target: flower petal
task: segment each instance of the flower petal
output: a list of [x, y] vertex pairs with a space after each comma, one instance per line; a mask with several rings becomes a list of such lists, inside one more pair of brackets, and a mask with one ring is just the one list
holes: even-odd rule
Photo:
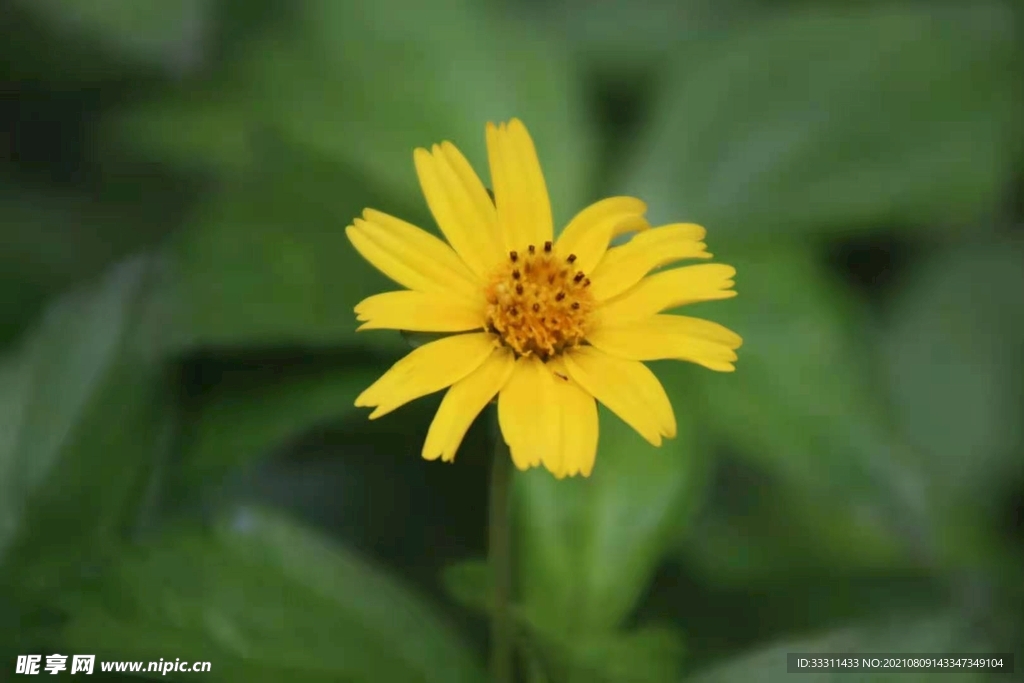
[[502, 259], [503, 249], [499, 241], [496, 211], [481, 181], [463, 155], [448, 141], [434, 146], [431, 151], [421, 148], [414, 150], [414, 161], [421, 187], [430, 209], [441, 231], [460, 257], [480, 279], [485, 279]]
[[733, 362], [738, 359], [734, 350], [742, 345], [741, 337], [724, 326], [703, 319], [673, 315], [655, 315], [650, 317], [625, 323], [619, 326], [601, 326], [589, 333], [587, 339], [593, 346], [609, 354], [629, 360], [644, 361], [671, 359], [690, 361], [713, 370], [729, 372], [734, 370]]
[[676, 423], [671, 404], [661, 384], [651, 371], [640, 362], [617, 358], [592, 347], [583, 346], [575, 349], [563, 356], [570, 377], [653, 445], [660, 446], [663, 436], [674, 437], [676, 433]]
[[555, 380], [555, 397], [561, 413], [561, 441], [562, 455], [559, 469], [547, 468], [558, 478], [580, 474], [585, 477], [589, 477], [592, 471], [597, 451], [599, 430], [597, 404], [593, 396], [581, 388], [574, 380], [569, 377], [563, 363], [558, 363], [562, 368], [553, 367]]
[[414, 290], [425, 292], [448, 293], [468, 300], [477, 296], [481, 286], [455, 252], [441, 240], [416, 226], [389, 215], [367, 208], [362, 219], [356, 218], [351, 226], [346, 227], [346, 234], [357, 251], [376, 268], [397, 283]]
[[413, 291], [394, 291], [370, 296], [354, 307], [358, 320], [364, 323], [357, 330], [390, 329], [420, 332], [459, 332], [485, 328], [483, 304], [474, 306], [459, 299], [453, 299], [446, 295]]
[[635, 320], [648, 317], [666, 310], [696, 302], [731, 298], [737, 294], [731, 289], [734, 285], [735, 268], [722, 264], [702, 264], [674, 269], [648, 276], [626, 292], [604, 303], [597, 312], [603, 324], [616, 325], [620, 321]]
[[587, 274], [591, 273], [604, 255], [611, 240], [615, 235], [634, 230], [644, 230], [650, 226], [643, 216], [647, 207], [641, 200], [630, 197], [612, 197], [597, 202], [579, 212], [569, 223], [560, 235], [556, 245], [556, 250], [559, 256], [566, 258], [570, 255], [576, 255], [575, 267]]
[[552, 214], [548, 192], [534, 144], [527, 130], [520, 120], [515, 118], [506, 123], [497, 124], [487, 123], [486, 136], [491, 177], [504, 251], [521, 250], [530, 244], [539, 246], [553, 238]]
[[590, 276], [592, 283], [591, 294], [599, 301], [607, 300], [625, 291], [637, 283], [653, 269], [684, 259], [697, 258], [707, 259], [712, 257], [702, 240], [707, 233], [703, 227], [693, 224], [672, 224], [651, 229], [634, 235], [628, 243], [608, 250]]
[[495, 337], [486, 333], [471, 333], [449, 336], [417, 348], [396, 363], [373, 384], [358, 396], [354, 404], [358, 407], [376, 407], [368, 419], [376, 419], [411, 401], [446, 388], [457, 382], [479, 367], [496, 349]]
[[429, 461], [440, 458], [444, 461], [453, 461], [457, 450], [470, 426], [477, 416], [507, 382], [515, 366], [514, 356], [508, 349], [499, 348], [477, 369], [451, 387], [445, 395], [428, 431], [421, 456]]
[[518, 358], [514, 371], [499, 395], [498, 404], [498, 416], [503, 438], [510, 448], [512, 460], [518, 469], [523, 470], [540, 465], [542, 461], [552, 472], [561, 470], [561, 451], [560, 438], [561, 416], [555, 393], [555, 379], [545, 364], [534, 356]]

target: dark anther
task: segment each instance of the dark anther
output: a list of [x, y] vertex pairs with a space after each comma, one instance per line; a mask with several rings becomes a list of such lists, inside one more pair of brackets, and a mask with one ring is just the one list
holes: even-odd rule
[[589, 279], [590, 278], [586, 278], [583, 283], [583, 286], [586, 287], [590, 286], [591, 282]]
[[560, 291], [556, 295], [555, 299], [557, 300], [555, 301], [560, 301], [564, 299], [565, 297], [565, 293]]
[[583, 272], [581, 271], [574, 276], [574, 282], [578, 283], [583, 280], [585, 276]]
[[517, 284], [516, 287], [516, 293], [520, 295], [522, 295], [524, 291], [523, 285], [521, 284]]
[[515, 251], [510, 251], [509, 256], [510, 256], [510, 260], [514, 263], [518, 260], [518, 253]]
[[513, 306], [512, 306], [508, 309], [508, 313], [513, 317], [518, 315], [518, 311], [517, 307]]
[[553, 374], [564, 381], [568, 381], [569, 378], [566, 375], [556, 372]]
[[567, 262], [571, 264], [575, 262], [577, 258], [578, 257], [574, 254], [570, 254], [567, 258]]
[[516, 280], [520, 279], [521, 275], [520, 271], [518, 269], [514, 269], [512, 272], [512, 278]]
[[546, 241], [544, 244], [544, 251], [549, 253], [552, 249], [552, 245], [553, 246], [551, 241]]
[[579, 302], [573, 302], [571, 306], [571, 308], [575, 310], [580, 308], [580, 306]]
[[539, 312], [540, 308], [540, 307], [539, 303], [534, 303], [532, 306], [532, 310], [535, 312]]
[[535, 246], [531, 244], [528, 246], [528, 250], [530, 254], [534, 254], [535, 252]]

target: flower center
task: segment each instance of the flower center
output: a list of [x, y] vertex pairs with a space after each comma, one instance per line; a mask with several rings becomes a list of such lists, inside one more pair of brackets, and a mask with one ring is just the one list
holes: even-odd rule
[[535, 354], [544, 360], [582, 342], [585, 336], [588, 317], [594, 306], [594, 300], [588, 288], [590, 283], [583, 272], [574, 269], [575, 254], [559, 260], [552, 252], [552, 244], [549, 240], [540, 248], [530, 244], [525, 252], [510, 251], [507, 261], [496, 270], [485, 292], [487, 303], [487, 329], [499, 336], [502, 342], [520, 356]]

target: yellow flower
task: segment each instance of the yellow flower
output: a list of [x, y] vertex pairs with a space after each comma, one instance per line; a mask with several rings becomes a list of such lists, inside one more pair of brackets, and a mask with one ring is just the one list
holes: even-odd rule
[[[613, 196], [578, 212], [555, 241], [548, 192], [533, 143], [524, 125], [516, 118], [506, 124], [487, 124], [486, 139], [494, 201], [464, 156], [449, 141], [413, 152], [416, 170], [429, 207], [448, 243], [400, 219], [367, 208], [345, 231], [353, 246], [376, 268], [407, 289], [370, 296], [354, 308], [362, 329], [385, 329], [452, 334], [413, 350], [356, 399], [356, 406], [373, 407], [372, 420], [420, 397], [448, 388], [429, 430], [421, 453], [425, 459], [452, 461], [472, 421], [496, 395], [501, 433], [519, 470], [542, 465], [558, 477], [591, 474], [598, 444], [597, 399], [654, 446], [677, 434], [673, 409], [661, 383], [641, 361], [668, 359], [690, 361], [718, 371], [732, 371], [741, 337], [714, 322], [661, 313], [688, 303], [734, 297], [734, 268], [716, 263], [650, 272], [683, 259], [707, 259], [704, 228], [693, 224], [674, 224], [651, 228], [645, 219], [646, 206], [640, 199]], [[609, 247], [614, 236], [637, 232], [625, 245]]]

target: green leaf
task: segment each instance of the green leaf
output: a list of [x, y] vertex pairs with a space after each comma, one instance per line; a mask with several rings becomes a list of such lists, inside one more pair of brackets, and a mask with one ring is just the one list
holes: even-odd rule
[[112, 148], [133, 148], [144, 158], [155, 158], [179, 168], [220, 172], [232, 176], [253, 169], [259, 162], [259, 139], [269, 117], [260, 117], [260, 109], [247, 101], [240, 85], [232, 80], [212, 86], [194, 86], [190, 83], [161, 91], [159, 98], [114, 111], [98, 124], [100, 144]]
[[550, 674], [550, 680], [568, 683], [674, 683], [678, 681], [684, 651], [681, 634], [676, 629], [654, 626], [645, 626], [635, 630], [568, 638], [564, 641], [543, 643], [540, 648], [527, 650], [531, 656], [536, 659], [541, 671]]
[[23, 0], [22, 4], [49, 20], [62, 34], [82, 37], [99, 42], [120, 55], [140, 62], [171, 66], [191, 66], [200, 56], [212, 17], [213, 3], [209, 0]]
[[134, 518], [134, 509], [145, 489], [150, 472], [165, 451], [172, 424], [159, 360], [162, 349], [159, 334], [165, 323], [161, 309], [149, 297], [159, 264], [148, 258], [137, 258], [116, 267], [95, 287], [71, 293], [56, 302], [16, 352], [3, 361], [0, 386], [0, 404], [3, 414], [0, 435], [0, 563], [19, 576], [20, 588], [43, 591], [56, 589], [84, 563], [107, 556]]
[[[905, 653], [909, 654], [986, 652], [991, 649], [980, 645], [963, 620], [957, 616], [941, 614], [915, 620], [900, 620], [839, 630], [811, 638], [777, 643], [686, 679], [695, 683], [729, 683], [754, 680], [769, 683], [792, 680], [794, 674], [787, 673], [787, 653], [816, 653], [822, 656], [826, 653], [860, 654]], [[812, 683], [837, 683], [853, 679], [882, 683], [906, 681], [912, 683], [936, 680], [935, 672], [879, 672], [870, 674], [860, 674], [863, 678], [857, 679], [858, 674], [844, 673], [803, 673], [798, 679]], [[941, 680], [962, 683], [989, 680], [989, 674], [966, 670], [960, 671], [944, 671]]]
[[853, 514], [861, 541], [875, 534], [883, 548], [894, 540], [915, 554], [926, 553], [930, 541], [925, 522], [929, 514], [919, 464], [899, 442], [876, 394], [867, 347], [855, 341], [867, 326], [866, 316], [845, 286], [831, 278], [808, 250], [775, 249], [730, 254], [726, 261], [736, 267], [738, 297], [727, 302], [687, 308], [686, 312], [706, 316], [737, 331], [744, 339], [735, 373], [726, 376], [703, 373], [695, 377], [699, 408], [717, 437], [784, 483], [809, 492], [818, 500], [829, 500]]
[[881, 567], [892, 568], [906, 563], [903, 547], [873, 519], [841, 501], [780, 479], [775, 472], [766, 472], [752, 463], [721, 459], [717, 483], [686, 537], [682, 549], [687, 562], [700, 570], [701, 576], [718, 585], [778, 585], [780, 581], [812, 571], [828, 575], [837, 572], [876, 571]]
[[490, 612], [492, 583], [490, 568], [486, 560], [474, 560], [461, 561], [447, 566], [443, 569], [441, 576], [442, 583], [449, 596], [462, 606], [481, 613]]
[[591, 478], [559, 480], [539, 469], [518, 475], [515, 482], [519, 567], [519, 596], [529, 620], [545, 631], [556, 635], [608, 632], [631, 613], [671, 542], [685, 526], [704, 480], [704, 453], [695, 438], [694, 428], [687, 414], [677, 410], [678, 436], [655, 449], [620, 421], [602, 409], [600, 442], [596, 464]]
[[598, 7], [585, 0], [558, 0], [527, 5], [541, 30], [557, 33], [579, 59], [611, 76], [628, 76], [662, 63], [665, 55], [678, 47], [682, 41], [695, 39], [709, 31], [718, 30], [745, 18], [757, 11], [756, 0], [605, 0]]
[[960, 220], [993, 210], [1011, 181], [1024, 121], [1017, 81], [1020, 76], [1011, 14], [1001, 2], [983, 2], [937, 11], [928, 5], [872, 3], [855, 8], [793, 10], [682, 50], [671, 75], [673, 85], [665, 92], [624, 173], [626, 190], [649, 201], [655, 219], [698, 221], [731, 238], [756, 239], [900, 223], [954, 228]]
[[184, 319], [173, 342], [179, 348], [235, 346], [336, 346], [363, 343], [398, 352], [409, 349], [395, 332], [362, 333], [357, 340], [354, 307], [363, 297], [398, 288], [361, 258], [346, 238], [344, 229], [371, 199], [365, 185], [331, 161], [299, 153], [285, 145], [270, 146], [266, 153], [267, 171], [230, 182], [205, 205], [176, 239], [173, 249], [176, 277], [172, 295], [182, 302]]
[[[0, 346], [13, 339], [40, 313], [47, 298], [76, 283], [98, 276], [106, 266], [158, 241], [167, 231], [168, 223], [129, 209], [124, 197], [113, 197], [109, 183], [101, 196], [74, 195], [63, 193], [43, 192], [19, 182], [0, 167], [0, 276], [0, 287], [5, 292], [0, 304]], [[151, 189], [143, 182], [134, 188], [136, 195], [141, 188]], [[156, 197], [148, 193], [145, 199], [155, 204]]]
[[[652, 683], [677, 680], [683, 652], [681, 635], [674, 629], [649, 625], [630, 631], [551, 633], [515, 606], [512, 615], [518, 621], [520, 646], [531, 672], [528, 678], [535, 683], [547, 680], [613, 683]], [[448, 594], [458, 603], [474, 611], [488, 613], [490, 609], [491, 577], [486, 560], [467, 560], [447, 566], [442, 573], [442, 582]]]
[[300, 47], [301, 71], [271, 53], [260, 54], [261, 75], [285, 94], [274, 99], [281, 106], [282, 123], [299, 139], [357, 165], [390, 188], [419, 197], [410, 159], [412, 148], [448, 139], [460, 147], [480, 173], [484, 168], [484, 122], [518, 116], [528, 125], [536, 141], [557, 218], [565, 220], [581, 208], [591, 158], [579, 79], [560, 44], [545, 39], [512, 16], [488, 14], [488, 5], [470, 0], [441, 0], [426, 5], [410, 0], [384, 0], [363, 6], [329, 0], [306, 0]]
[[356, 412], [354, 399], [386, 370], [385, 364], [360, 362], [316, 362], [312, 359], [294, 364], [277, 364], [254, 368], [241, 365], [220, 369], [224, 380], [203, 396], [190, 412], [191, 431], [182, 444], [184, 471], [181, 475], [192, 484], [218, 479], [231, 469], [267, 454], [269, 450], [319, 423], [339, 420]]
[[347, 549], [332, 544], [313, 532], [268, 512], [244, 508], [207, 531], [183, 530], [170, 533], [154, 544], [127, 552], [119, 565], [95, 589], [80, 596], [81, 605], [64, 631], [62, 647], [75, 652], [96, 652], [99, 658], [154, 660], [176, 656], [212, 663], [210, 681], [413, 681], [464, 682], [485, 680], [474, 658], [454, 632], [423, 601], [395, 579]]
[[[920, 455], [932, 495], [943, 503], [938, 508], [949, 523], [959, 523], [974, 511], [999, 513], [990, 506], [1002, 502], [1000, 485], [1024, 474], [1019, 448], [1024, 439], [1020, 416], [1024, 407], [1024, 361], [1024, 308], [1020, 295], [1024, 288], [1024, 249], [1019, 241], [966, 246], [935, 252], [909, 275], [888, 312], [888, 323], [881, 339], [886, 363], [886, 384], [895, 415], [908, 439]], [[977, 528], [969, 534], [978, 537]]]

